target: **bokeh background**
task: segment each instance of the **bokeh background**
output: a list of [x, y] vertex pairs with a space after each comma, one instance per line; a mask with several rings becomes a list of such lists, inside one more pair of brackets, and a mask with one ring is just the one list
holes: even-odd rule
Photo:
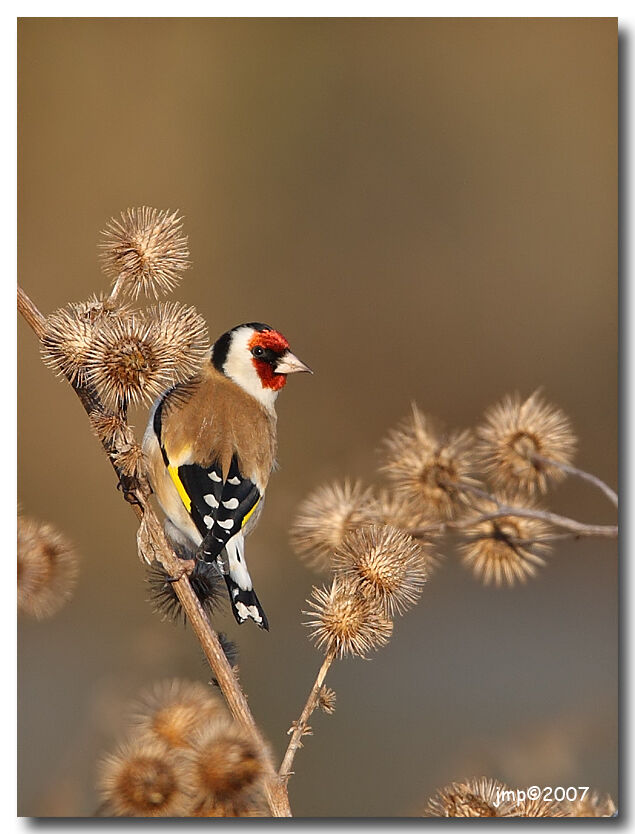
[[[241, 675], [253, 712], [279, 757], [286, 747], [286, 729], [299, 712], [321, 659], [307, 639], [300, 612], [316, 578], [291, 552], [287, 533], [298, 504], [316, 485], [349, 477], [379, 484], [377, 447], [388, 429], [408, 414], [411, 400], [452, 427], [475, 426], [485, 408], [510, 391], [528, 394], [538, 386], [569, 414], [580, 438], [578, 464], [617, 485], [617, 25], [615, 20], [214, 20], [22, 19], [18, 27], [19, 280], [44, 313], [106, 287], [96, 259], [99, 230], [124, 208], [143, 204], [183, 211], [194, 265], [173, 297], [198, 307], [215, 336], [240, 321], [263, 320], [282, 330], [316, 376], [291, 379], [279, 402], [280, 469], [270, 484], [266, 512], [248, 547], [251, 572], [272, 624], [269, 635], [223, 614], [217, 624], [239, 643]], [[417, 608], [398, 621], [392, 642], [369, 661], [337, 662], [327, 681], [338, 691], [337, 713], [313, 717], [314, 732], [298, 755], [289, 793], [299, 816], [405, 816], [418, 814], [435, 787], [466, 776], [491, 775], [515, 785], [588, 785], [617, 799], [617, 547], [594, 540], [559, 545], [538, 577], [517, 589], [482, 588], [451, 554], [428, 585]], [[96, 806], [95, 762], [121, 738], [127, 706], [143, 686], [166, 677], [210, 678], [191, 632], [155, 617], [135, 550], [135, 525], [75, 396], [41, 364], [34, 336], [19, 322], [19, 496], [24, 512], [56, 524], [74, 539], [84, 558], [77, 595], [47, 623], [21, 622], [19, 630], [19, 814], [91, 816]], [[589, 521], [613, 522], [612, 506], [589, 486], [567, 481], [550, 495], [550, 508]], [[133, 417], [141, 435], [146, 417], [141, 408]]]

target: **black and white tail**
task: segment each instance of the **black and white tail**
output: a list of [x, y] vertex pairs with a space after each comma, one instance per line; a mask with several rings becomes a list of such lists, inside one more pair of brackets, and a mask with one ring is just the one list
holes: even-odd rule
[[264, 611], [254, 591], [252, 581], [246, 563], [244, 553], [244, 538], [241, 531], [230, 538], [222, 554], [218, 556], [217, 561], [226, 581], [233, 613], [238, 623], [241, 624], [251, 618], [259, 627], [269, 630], [268, 621]]
[[225, 574], [225, 580], [228, 588], [233, 614], [238, 623], [241, 624], [248, 619], [252, 619], [260, 627], [269, 631], [268, 619], [253, 589], [246, 590], [240, 587], [234, 580], [230, 574]]

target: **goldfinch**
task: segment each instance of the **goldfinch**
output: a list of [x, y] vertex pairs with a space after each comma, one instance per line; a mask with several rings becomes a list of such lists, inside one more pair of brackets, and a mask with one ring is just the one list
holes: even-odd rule
[[165, 530], [180, 550], [195, 551], [194, 558], [217, 566], [226, 581], [233, 613], [239, 624], [251, 619], [268, 631], [268, 620], [254, 591], [244, 555], [244, 539], [253, 529], [261, 513], [266, 489], [276, 456], [276, 416], [274, 404], [290, 373], [313, 372], [291, 352], [286, 337], [261, 322], [238, 325], [222, 335], [214, 344], [198, 375], [190, 381], [173, 387], [160, 396], [152, 408], [143, 443], [151, 485], [167, 518]]

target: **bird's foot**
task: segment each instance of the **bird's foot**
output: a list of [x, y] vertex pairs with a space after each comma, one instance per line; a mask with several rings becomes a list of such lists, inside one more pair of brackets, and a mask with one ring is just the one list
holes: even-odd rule
[[176, 575], [170, 576], [166, 578], [166, 581], [171, 583], [179, 581], [184, 576], [190, 577], [195, 569], [196, 563], [196, 559], [190, 559], [186, 560], [180, 560], [179, 568]]

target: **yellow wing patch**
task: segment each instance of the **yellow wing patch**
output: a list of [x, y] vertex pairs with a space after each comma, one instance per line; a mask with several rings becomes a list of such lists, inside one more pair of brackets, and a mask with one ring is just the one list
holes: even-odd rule
[[170, 465], [167, 467], [171, 478], [188, 513], [191, 511], [191, 500], [182, 483], [178, 474], [178, 467]]
[[261, 499], [260, 497], [259, 497], [254, 505], [245, 516], [241, 524], [241, 528], [245, 526], [245, 525], [256, 509]]

